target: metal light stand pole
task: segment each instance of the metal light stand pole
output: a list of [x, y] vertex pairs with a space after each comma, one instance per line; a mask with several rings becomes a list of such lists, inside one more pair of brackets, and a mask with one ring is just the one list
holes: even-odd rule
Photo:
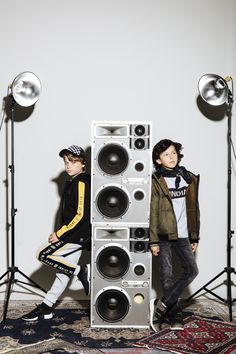
[[[7, 284], [6, 298], [5, 301], [3, 315], [3, 321], [6, 319], [9, 302], [10, 297], [12, 288], [15, 283], [23, 284], [35, 287], [45, 292], [47, 292], [43, 288], [21, 271], [15, 264], [15, 217], [17, 210], [15, 207], [15, 186], [14, 175], [15, 171], [14, 160], [14, 119], [15, 103], [12, 97], [11, 110], [11, 164], [9, 167], [11, 174], [11, 266], [9, 266], [7, 271], [0, 277], [0, 282], [6, 275], [8, 280], [3, 281], [0, 286]], [[18, 273], [25, 278], [28, 282], [21, 281], [15, 278], [16, 273]]]
[[[228, 305], [229, 311], [229, 318], [231, 322], [233, 318], [232, 315], [232, 306], [236, 299], [232, 297], [232, 286], [231, 275], [232, 273], [236, 274], [235, 269], [231, 265], [231, 240], [234, 232], [231, 228], [231, 172], [232, 174], [231, 165], [231, 146], [232, 142], [231, 137], [231, 125], [233, 97], [231, 93], [229, 95], [227, 108], [228, 124], [227, 138], [228, 156], [228, 169], [227, 192], [227, 266], [218, 274], [187, 299], [188, 301], [198, 294], [200, 291], [204, 290], [223, 302]], [[225, 299], [216, 294], [212, 291], [207, 288], [208, 286], [222, 275], [225, 273], [227, 274], [227, 298]]]

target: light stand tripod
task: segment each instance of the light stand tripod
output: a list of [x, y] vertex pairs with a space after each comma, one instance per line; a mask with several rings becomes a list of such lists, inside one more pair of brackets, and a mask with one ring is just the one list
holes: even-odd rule
[[[228, 173], [227, 188], [227, 266], [223, 270], [204, 285], [187, 299], [188, 301], [198, 294], [200, 291], [204, 290], [215, 297], [223, 302], [228, 305], [229, 311], [229, 318], [232, 322], [232, 306], [236, 299], [232, 297], [232, 284], [231, 275], [236, 273], [235, 269], [231, 265], [231, 240], [234, 232], [231, 228], [231, 172], [232, 174], [231, 165], [231, 144], [232, 146], [231, 133], [232, 107], [233, 101], [233, 95], [228, 88], [226, 80], [229, 81], [233, 79], [228, 76], [225, 80], [218, 76], [209, 74], [202, 77], [199, 82], [199, 88], [200, 94], [205, 101], [209, 103], [214, 105], [218, 105], [223, 103], [228, 99], [227, 110], [228, 123], [227, 140], [228, 157], [227, 162]], [[214, 281], [225, 273], [227, 274], [227, 298], [225, 299], [216, 294], [212, 291], [207, 288]], [[208, 90], [214, 90], [215, 94], [214, 96], [208, 96]]]
[[[39, 285], [22, 272], [15, 264], [15, 217], [17, 210], [15, 207], [15, 186], [14, 175], [15, 171], [14, 160], [14, 123], [15, 103], [14, 98], [11, 97], [12, 102], [11, 103], [11, 164], [9, 167], [11, 174], [11, 266], [9, 266], [7, 271], [0, 277], [0, 282], [6, 275], [8, 280], [3, 281], [0, 286], [7, 284], [7, 289], [5, 302], [4, 306], [3, 317], [3, 321], [6, 319], [9, 302], [11, 291], [13, 284], [18, 283], [32, 286], [37, 288], [45, 292], [45, 290]], [[14, 276], [18, 273], [31, 283], [24, 282], [19, 280]], [[27, 101], [31, 104], [25, 104], [27, 103], [21, 104], [25, 106], [30, 105], [36, 100], [29, 100], [26, 95], [22, 98]], [[22, 75], [25, 81], [31, 73], [24, 73], [20, 75]], [[26, 84], [24, 80], [23, 85]], [[17, 76], [17, 81], [19, 79]], [[29, 87], [29, 83], [27, 81], [28, 85]], [[18, 101], [18, 97], [16, 96], [16, 97]], [[22, 79], [22, 77], [19, 78]]]

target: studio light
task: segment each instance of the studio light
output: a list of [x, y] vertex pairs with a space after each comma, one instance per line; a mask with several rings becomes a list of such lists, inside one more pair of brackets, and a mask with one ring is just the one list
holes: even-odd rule
[[39, 98], [39, 96], [41, 92], [41, 83], [39, 79], [36, 75], [31, 72], [23, 72], [15, 77], [15, 78], [10, 86], [10, 93], [13, 97], [16, 102], [21, 106], [26, 107], [31, 106], [36, 103]]
[[223, 104], [228, 100], [229, 96], [229, 90], [226, 79], [227, 80], [233, 79], [229, 76], [225, 79], [215, 74], [206, 74], [201, 77], [198, 84], [199, 93], [203, 100], [211, 105], [216, 106]]
[[[0, 277], [0, 282], [6, 275], [7, 279], [0, 284], [1, 285], [7, 284], [6, 297], [3, 314], [3, 320], [5, 320], [7, 313], [10, 296], [13, 286], [13, 284], [18, 283], [32, 286], [37, 288], [45, 292], [45, 290], [21, 271], [15, 264], [15, 217], [17, 210], [15, 207], [15, 196], [14, 198], [15, 190], [14, 175], [15, 171], [14, 158], [14, 132], [15, 110], [15, 103], [23, 107], [27, 107], [31, 106], [35, 104], [39, 98], [41, 91], [41, 83], [37, 76], [31, 72], [22, 72], [21, 74], [17, 75], [13, 81], [8, 88], [8, 98], [10, 102], [11, 108], [11, 163], [9, 167], [11, 174], [11, 213], [11, 225], [10, 223], [11, 231], [11, 259], [10, 257], [11, 264], [6, 272]], [[18, 273], [28, 281], [26, 282], [17, 279], [14, 275]]]
[[[231, 228], [231, 176], [232, 172], [231, 165], [231, 148], [233, 145], [231, 137], [231, 128], [233, 97], [233, 80], [231, 76], [227, 76], [225, 79], [218, 75], [212, 74], [205, 74], [200, 79], [198, 85], [199, 94], [204, 101], [213, 106], [218, 106], [226, 104], [226, 114], [228, 119], [227, 142], [227, 153], [228, 151], [227, 166], [228, 175], [227, 184], [227, 265], [220, 273], [215, 276], [202, 287], [187, 299], [189, 300], [199, 293], [200, 291], [204, 290], [223, 302], [228, 305], [229, 311], [229, 318], [232, 322], [232, 306], [236, 299], [232, 299], [232, 286], [231, 275], [236, 273], [235, 269], [231, 265], [231, 242], [234, 232]], [[224, 299], [208, 288], [209, 285], [223, 275], [225, 272], [227, 276], [226, 286], [227, 284], [227, 298]], [[231, 84], [229, 88], [229, 83]]]

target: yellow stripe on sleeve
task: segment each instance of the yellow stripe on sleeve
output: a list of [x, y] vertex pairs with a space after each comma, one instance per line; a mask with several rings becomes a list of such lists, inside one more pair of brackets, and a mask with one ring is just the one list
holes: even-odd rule
[[78, 187], [78, 203], [77, 212], [75, 216], [70, 222], [68, 225], [63, 225], [60, 230], [59, 229], [56, 233], [59, 238], [65, 233], [70, 230], [74, 228], [80, 221], [83, 217], [84, 215], [84, 211], [85, 193], [85, 183], [80, 181], [79, 180]]

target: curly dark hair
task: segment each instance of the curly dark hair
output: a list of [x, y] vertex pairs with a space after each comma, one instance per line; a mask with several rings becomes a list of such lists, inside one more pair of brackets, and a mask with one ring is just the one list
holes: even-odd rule
[[160, 158], [160, 154], [170, 147], [172, 144], [175, 148], [178, 156], [178, 162], [180, 162], [181, 158], [185, 155], [181, 154], [182, 147], [183, 148], [181, 143], [175, 142], [169, 139], [161, 139], [154, 147], [152, 153], [152, 157], [153, 163], [156, 168], [159, 166], [156, 161], [156, 160]]

